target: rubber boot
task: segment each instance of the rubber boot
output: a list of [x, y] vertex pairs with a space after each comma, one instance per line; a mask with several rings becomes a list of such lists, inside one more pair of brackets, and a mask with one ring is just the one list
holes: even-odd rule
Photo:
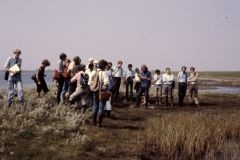
[[166, 95], [165, 100], [165, 106], [168, 106], [168, 97]]
[[104, 116], [103, 115], [99, 115], [98, 120], [98, 124], [97, 125], [98, 127], [102, 127], [102, 121]]
[[93, 125], [95, 125], [96, 127], [97, 123], [97, 114], [93, 114]]
[[199, 98], [195, 97], [195, 104], [199, 107], [200, 106], [199, 103], [198, 99]]
[[171, 106], [172, 108], [174, 106], [173, 97], [170, 97], [171, 102], [170, 100]]

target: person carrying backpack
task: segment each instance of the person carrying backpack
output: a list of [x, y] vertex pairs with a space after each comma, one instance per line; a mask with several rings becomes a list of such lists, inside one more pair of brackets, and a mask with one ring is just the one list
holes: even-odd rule
[[[104, 115], [105, 111], [104, 110], [106, 106], [106, 103], [110, 96], [109, 95], [108, 99], [104, 98], [102, 99], [101, 100], [100, 95], [102, 92], [106, 92], [108, 91], [109, 83], [109, 79], [105, 71], [105, 69], [108, 64], [108, 62], [104, 60], [100, 60], [99, 63], [98, 67], [99, 67], [98, 71], [91, 77], [90, 82], [90, 89], [93, 93], [93, 108], [92, 112], [93, 116], [93, 124], [99, 126], [97, 127], [102, 127], [102, 122]], [[97, 119], [97, 114], [98, 116], [98, 122]]]
[[38, 97], [40, 97], [41, 90], [42, 91], [43, 91], [45, 96], [45, 93], [46, 95], [49, 90], [48, 87], [44, 78], [45, 76], [45, 68], [49, 66], [50, 66], [50, 62], [46, 59], [45, 58], [42, 62], [42, 65], [37, 70], [36, 74], [33, 75], [32, 78], [34, 82], [35, 82], [37, 87]]
[[77, 87], [74, 93], [72, 94], [71, 95], [69, 99], [70, 103], [71, 103], [77, 99], [77, 98], [81, 98], [81, 105], [85, 108], [87, 104], [87, 101], [86, 101], [89, 91], [88, 79], [89, 80], [88, 74], [85, 73], [85, 69], [83, 67], [79, 66], [77, 68], [78, 73], [71, 79], [71, 81], [72, 83], [77, 82]]

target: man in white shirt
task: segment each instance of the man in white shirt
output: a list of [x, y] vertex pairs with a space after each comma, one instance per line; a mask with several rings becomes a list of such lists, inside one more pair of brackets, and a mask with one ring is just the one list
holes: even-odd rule
[[118, 61], [117, 64], [117, 65], [113, 70], [114, 82], [113, 91], [112, 89], [112, 94], [113, 98], [118, 98], [119, 94], [120, 84], [121, 86], [121, 80], [123, 77], [124, 71], [122, 67], [123, 63], [122, 61]]
[[187, 69], [184, 65], [181, 69], [181, 72], [178, 73], [177, 81], [178, 83], [178, 92], [179, 102], [179, 106], [183, 106], [184, 104], [184, 99], [186, 95], [187, 87], [187, 82], [188, 76], [186, 72], [186, 68]]
[[163, 96], [165, 99], [165, 105], [168, 106], [168, 96], [170, 99], [170, 103], [173, 108], [174, 103], [173, 102], [173, 96], [174, 82], [175, 84], [174, 79], [174, 77], [172, 73], [171, 72], [170, 68], [166, 68], [166, 73], [163, 74], [163, 89], [164, 91]]
[[[135, 76], [135, 72], [132, 70], [132, 64], [130, 64], [129, 63], [128, 68], [124, 73], [125, 82], [126, 88], [126, 93], [125, 97], [126, 95], [126, 100], [128, 101], [132, 101], [133, 95], [133, 80]], [[130, 90], [130, 99], [129, 96], [129, 88]]]

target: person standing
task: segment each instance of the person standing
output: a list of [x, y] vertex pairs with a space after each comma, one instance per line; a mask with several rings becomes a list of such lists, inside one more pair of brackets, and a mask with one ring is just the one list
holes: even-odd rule
[[124, 72], [122, 67], [123, 63], [122, 61], [118, 61], [117, 64], [117, 65], [113, 70], [114, 81], [114, 85], [112, 93], [113, 98], [116, 98], [116, 100], [119, 96], [119, 91], [121, 83], [121, 79], [123, 78], [123, 74]]
[[[93, 108], [92, 112], [93, 116], [93, 124], [99, 126], [97, 127], [102, 127], [102, 123], [105, 111], [106, 103], [106, 101], [102, 100], [99, 99], [99, 91], [101, 87], [101, 91], [107, 91], [108, 89], [109, 84], [109, 80], [107, 75], [105, 71], [106, 67], [108, 64], [108, 62], [104, 60], [100, 60], [99, 63], [98, 67], [99, 67], [98, 71], [95, 74], [91, 79], [90, 82], [90, 88], [93, 93]], [[98, 116], [98, 122], [97, 119], [97, 114]]]
[[64, 81], [64, 75], [63, 77], [65, 67], [64, 63], [67, 57], [68, 56], [64, 53], [61, 53], [59, 57], [60, 59], [57, 65], [57, 68], [58, 72], [60, 75], [59, 79], [57, 81], [57, 102], [60, 103], [61, 99], [61, 94], [63, 89]]
[[172, 107], [174, 106], [173, 97], [174, 81], [174, 76], [171, 72], [170, 68], [166, 68], [166, 73], [163, 74], [163, 96], [165, 99], [165, 105], [168, 106], [168, 98], [170, 98], [170, 102]]
[[70, 59], [66, 59], [64, 62], [64, 66], [63, 79], [63, 86], [61, 94], [61, 104], [64, 104], [65, 102], [65, 98], [69, 96], [66, 96], [69, 90], [69, 88], [71, 81], [71, 72], [69, 68], [71, 63], [71, 60]]
[[162, 79], [161, 73], [159, 69], [158, 68], [155, 72], [154, 79], [156, 91], [156, 96], [157, 100], [156, 101], [156, 105], [162, 104], [162, 82], [163, 84]]
[[[18, 94], [18, 98], [19, 102], [23, 105], [24, 101], [24, 95], [22, 82], [21, 73], [22, 59], [20, 58], [21, 52], [21, 50], [17, 49], [15, 49], [13, 53], [13, 56], [9, 57], [6, 62], [4, 66], [5, 71], [9, 73], [8, 78], [7, 86], [8, 96], [7, 106], [10, 108], [13, 102], [14, 96], [14, 85], [18, 86], [17, 87]], [[17, 70], [16, 70], [11, 67], [17, 68]]]
[[49, 60], [45, 59], [42, 61], [42, 65], [37, 69], [36, 75], [35, 73], [32, 78], [36, 84], [37, 86], [38, 97], [40, 97], [40, 94], [43, 90], [44, 94], [44, 95], [48, 93], [49, 90], [45, 80], [44, 78], [45, 76], [45, 68], [49, 66], [50, 66], [50, 64]]
[[197, 84], [199, 76], [197, 72], [196, 72], [194, 67], [191, 67], [190, 70], [190, 75], [188, 79], [189, 91], [189, 102], [191, 106], [192, 102], [192, 97], [194, 96], [195, 103], [197, 106], [201, 106], [199, 105], [198, 94], [198, 84]]
[[135, 83], [134, 87], [136, 95], [136, 99], [137, 99], [137, 95], [140, 89], [141, 85], [140, 71], [139, 68], [136, 68], [135, 71], [135, 78], [134, 79]]
[[188, 76], [186, 72], [186, 68], [187, 69], [184, 65], [181, 69], [181, 72], [179, 72], [177, 77], [178, 87], [178, 92], [179, 102], [179, 106], [183, 106], [184, 104], [184, 99], [186, 95], [187, 88], [187, 84]]
[[[132, 69], [132, 64], [130, 64], [129, 63], [128, 68], [124, 73], [124, 76], [126, 88], [126, 94], [125, 96], [127, 101], [132, 101], [133, 97], [133, 80], [135, 76], [135, 73]], [[129, 95], [129, 90], [130, 92], [130, 98]]]
[[151, 85], [152, 75], [151, 77], [151, 72], [148, 71], [148, 67], [146, 65], [142, 65], [141, 70], [140, 78], [141, 80], [141, 86], [139, 91], [137, 95], [137, 99], [136, 106], [139, 107], [141, 102], [141, 97], [144, 92], [144, 94], [146, 103], [145, 104], [145, 108], [148, 108], [149, 100], [149, 90]]

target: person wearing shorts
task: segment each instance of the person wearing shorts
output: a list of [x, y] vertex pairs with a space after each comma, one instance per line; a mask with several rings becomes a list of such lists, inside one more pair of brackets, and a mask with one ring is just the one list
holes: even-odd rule
[[194, 95], [194, 100], [196, 105], [199, 106], [198, 93], [198, 83], [197, 85], [198, 77], [199, 77], [197, 72], [195, 72], [195, 68], [193, 67], [191, 67], [190, 70], [190, 75], [188, 79], [189, 91], [189, 101], [190, 105], [192, 105], [193, 97]]

